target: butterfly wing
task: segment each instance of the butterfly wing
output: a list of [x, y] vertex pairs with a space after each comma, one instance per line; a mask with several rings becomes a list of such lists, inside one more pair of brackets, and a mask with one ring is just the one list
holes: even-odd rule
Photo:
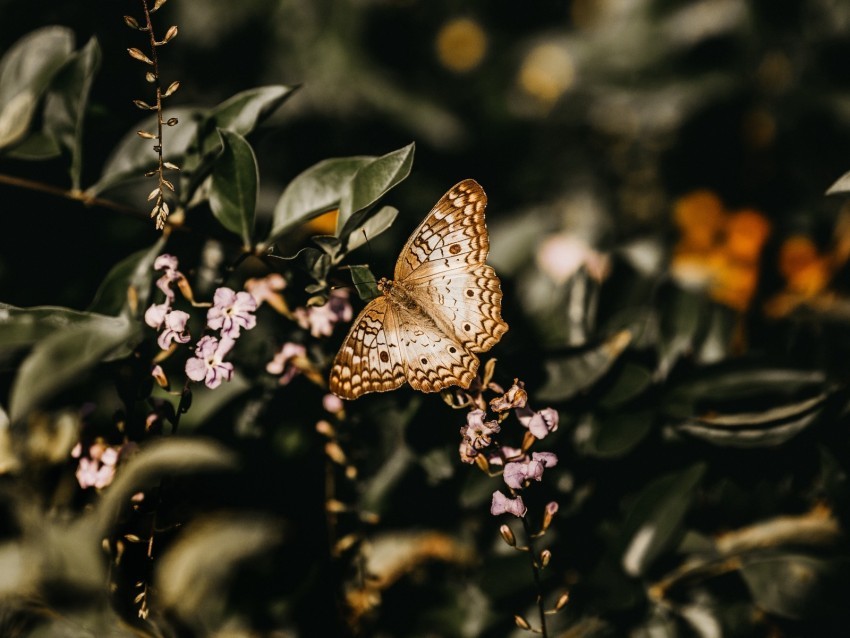
[[429, 277], [414, 280], [407, 290], [419, 307], [427, 309], [435, 322], [446, 334], [450, 335], [466, 349], [472, 352], [485, 352], [491, 349], [508, 330], [508, 326], [501, 316], [501, 306], [502, 294], [499, 280], [491, 266], [480, 264], [443, 272], [432, 272]]
[[405, 382], [405, 370], [402, 360], [403, 354], [400, 348], [395, 314], [386, 297], [381, 296], [369, 302], [354, 321], [334, 361], [330, 374], [330, 390], [339, 397], [346, 399], [355, 399], [365, 393], [391, 391]]
[[395, 281], [426, 278], [435, 272], [441, 272], [474, 264], [483, 264], [488, 253], [489, 243], [484, 217], [487, 199], [482, 187], [475, 180], [468, 179], [457, 184], [442, 197], [411, 236], [400, 253], [394, 272]]
[[450, 386], [458, 385], [464, 388], [468, 388], [476, 373], [479, 365], [479, 360], [451, 336], [447, 334], [430, 319], [401, 306], [394, 307], [398, 322], [397, 329], [403, 356], [406, 379], [415, 390], [426, 392], [436, 392]]

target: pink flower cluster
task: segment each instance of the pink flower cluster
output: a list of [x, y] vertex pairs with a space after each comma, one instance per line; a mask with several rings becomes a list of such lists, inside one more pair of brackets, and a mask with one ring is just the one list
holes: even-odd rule
[[156, 282], [157, 287], [164, 292], [166, 298], [164, 303], [151, 305], [145, 313], [144, 318], [147, 325], [160, 331], [157, 342], [161, 350], [168, 350], [173, 343], [186, 343], [190, 340], [190, 336], [186, 329], [186, 324], [189, 318], [189, 314], [183, 311], [171, 309], [176, 296], [171, 286], [175, 283], [182, 284], [185, 280], [184, 276], [178, 269], [178, 261], [176, 257], [166, 254], [162, 254], [157, 257], [154, 263], [154, 270], [163, 270], [164, 274]]
[[310, 334], [315, 338], [331, 336], [337, 323], [351, 321], [353, 313], [349, 298], [349, 289], [336, 289], [331, 291], [327, 302], [321, 306], [313, 306], [306, 308], [296, 308], [294, 314], [298, 323], [302, 328], [310, 330]]
[[98, 440], [88, 448], [87, 455], [83, 455], [82, 443], [77, 443], [71, 453], [72, 457], [79, 459], [76, 473], [76, 477], [81, 488], [86, 489], [90, 487], [101, 489], [109, 485], [115, 476], [116, 467], [123, 446], [108, 446]]
[[485, 420], [486, 412], [482, 409], [473, 409], [467, 415], [467, 423], [461, 429], [460, 457], [464, 463], [477, 463], [484, 468], [503, 467], [503, 478], [511, 493], [511, 498], [498, 490], [493, 493], [491, 505], [491, 514], [496, 515], [507, 513], [520, 517], [525, 516], [527, 510], [521, 496], [516, 494], [534, 481], [539, 482], [545, 469], [557, 465], [557, 456], [550, 452], [534, 452], [529, 454], [529, 449], [535, 440], [539, 440], [558, 429], [558, 412], [551, 408], [535, 411], [528, 407], [523, 383], [515, 379], [512, 387], [489, 403], [490, 407], [494, 412], [503, 413], [513, 410], [521, 424], [528, 430], [521, 449], [496, 444], [493, 437], [501, 431], [500, 421], [504, 419], [505, 413], [497, 420]]

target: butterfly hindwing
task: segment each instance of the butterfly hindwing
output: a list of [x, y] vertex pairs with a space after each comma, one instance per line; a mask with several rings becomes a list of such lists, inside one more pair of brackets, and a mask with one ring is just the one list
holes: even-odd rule
[[457, 184], [442, 197], [411, 236], [402, 250], [396, 264], [394, 276], [395, 281], [426, 278], [434, 273], [462, 267], [467, 265], [484, 263], [489, 249], [489, 245], [484, 216], [487, 200], [485, 193], [479, 184], [473, 180], [467, 179]]
[[499, 280], [491, 266], [482, 264], [464, 269], [451, 270], [441, 274], [437, 273], [424, 280], [416, 280], [409, 287], [410, 294], [422, 308], [430, 308], [435, 322], [446, 332], [451, 335], [471, 352], [487, 352], [498, 342], [509, 328], [501, 316], [501, 306], [502, 294]]
[[385, 297], [379, 297], [369, 302], [355, 320], [336, 357], [330, 375], [330, 390], [344, 399], [354, 399], [365, 393], [390, 391], [398, 387], [405, 382], [405, 374], [393, 310]]
[[452, 337], [445, 333], [432, 321], [416, 316], [405, 308], [398, 307], [398, 336], [403, 355], [406, 379], [415, 390], [426, 392], [436, 392], [450, 386], [457, 385], [467, 389], [476, 374], [480, 361]]

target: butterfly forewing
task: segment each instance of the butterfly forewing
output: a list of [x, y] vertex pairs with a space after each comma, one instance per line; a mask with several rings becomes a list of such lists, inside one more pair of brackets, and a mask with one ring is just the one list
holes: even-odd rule
[[459, 183], [443, 196], [411, 236], [402, 250], [395, 267], [394, 277], [396, 281], [428, 277], [433, 273], [461, 267], [470, 264], [484, 263], [489, 249], [489, 244], [484, 217], [487, 200], [485, 193], [476, 181], [469, 179]]
[[354, 322], [335, 359], [330, 375], [330, 390], [339, 396], [348, 399], [354, 399], [365, 393], [388, 391], [398, 387], [405, 382], [405, 373], [396, 328], [397, 324], [392, 308], [385, 297], [379, 297], [369, 302]]

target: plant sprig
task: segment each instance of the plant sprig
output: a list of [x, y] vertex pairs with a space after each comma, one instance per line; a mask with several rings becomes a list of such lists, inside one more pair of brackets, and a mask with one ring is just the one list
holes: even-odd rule
[[167, 88], [163, 90], [159, 69], [157, 48], [171, 41], [178, 33], [178, 27], [173, 25], [168, 28], [162, 39], [157, 39], [152, 25], [151, 15], [164, 5], [167, 0], [155, 0], [153, 6], [149, 7], [147, 0], [141, 0], [144, 13], [144, 25], [132, 16], [124, 16], [125, 23], [132, 28], [149, 34], [150, 56], [138, 48], [129, 48], [128, 52], [131, 57], [151, 67], [145, 76], [147, 81], [155, 86], [155, 104], [150, 104], [140, 99], [132, 100], [139, 109], [156, 111], [157, 119], [157, 133], [143, 130], [138, 130], [138, 135], [144, 139], [156, 140], [153, 149], [157, 154], [158, 159], [157, 168], [145, 173], [146, 177], [157, 177], [157, 185], [148, 196], [148, 201], [155, 200], [151, 215], [155, 220], [157, 230], [162, 230], [171, 211], [165, 193], [175, 191], [174, 184], [165, 177], [165, 170], [180, 170], [176, 164], [163, 159], [163, 126], [173, 127], [179, 122], [176, 117], [164, 119], [163, 112], [163, 99], [172, 96], [179, 88], [180, 81], [172, 81]]

